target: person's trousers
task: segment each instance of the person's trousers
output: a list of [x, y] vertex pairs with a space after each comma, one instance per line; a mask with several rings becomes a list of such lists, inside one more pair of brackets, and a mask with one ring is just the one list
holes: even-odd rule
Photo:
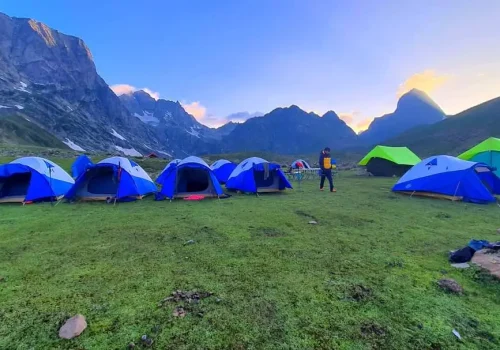
[[330, 170], [326, 170], [322, 172], [320, 184], [320, 189], [323, 189], [325, 180], [325, 178], [329, 180], [328, 181], [330, 186], [330, 191], [332, 191], [334, 187], [333, 182], [332, 171]]

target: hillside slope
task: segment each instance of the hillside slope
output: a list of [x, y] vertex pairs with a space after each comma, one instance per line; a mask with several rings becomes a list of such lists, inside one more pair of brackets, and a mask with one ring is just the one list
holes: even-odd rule
[[0, 143], [7, 144], [31, 146], [39, 146], [51, 148], [69, 148], [65, 144], [36, 124], [19, 115], [10, 115], [8, 116], [0, 116]]
[[456, 155], [468, 149], [478, 143], [489, 137], [500, 137], [500, 97], [495, 99], [488, 101], [464, 111], [454, 116], [451, 116], [440, 122], [432, 125], [416, 128], [408, 131], [388, 141], [384, 144], [396, 146], [407, 146], [421, 156], [436, 154], [447, 154]]

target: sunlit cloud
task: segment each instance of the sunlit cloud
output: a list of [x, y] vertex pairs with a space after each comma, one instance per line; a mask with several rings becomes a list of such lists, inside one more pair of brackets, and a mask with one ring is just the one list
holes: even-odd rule
[[181, 104], [185, 111], [190, 114], [199, 122], [209, 127], [216, 128], [224, 125], [230, 122], [238, 123], [242, 123], [251, 118], [264, 115], [263, 113], [257, 112], [253, 113], [245, 112], [239, 112], [228, 115], [230, 116], [222, 117], [217, 115], [209, 112], [206, 106], [205, 106], [198, 101], [190, 102], [182, 101]]
[[347, 125], [351, 126], [352, 122], [353, 124], [354, 116], [354, 112], [352, 113], [339, 113], [339, 118], [344, 121]]
[[207, 116], [207, 108], [200, 103], [199, 101], [191, 102], [186, 102], [184, 101], [180, 103], [185, 110], [185, 111], [190, 114], [194, 117], [200, 122]]
[[363, 131], [367, 130], [374, 118], [368, 118], [363, 120], [362, 120], [355, 124], [354, 127], [352, 127], [355, 132], [359, 134], [360, 133]]
[[422, 91], [428, 94], [443, 86], [443, 85], [449, 81], [450, 77], [443, 75], [438, 75], [435, 71], [431, 70], [426, 70], [422, 72], [414, 74], [411, 76], [404, 82], [400, 85], [397, 94], [398, 97], [400, 97], [404, 94], [413, 89], [417, 89]]
[[130, 94], [136, 91], [142, 90], [149, 94], [150, 96], [156, 100], [157, 100], [161, 97], [159, 92], [152, 91], [151, 89], [147, 88], [137, 88], [131, 85], [127, 84], [117, 84], [110, 86], [111, 90], [118, 96], [126, 94]]
[[359, 133], [367, 129], [374, 118], [363, 117], [362, 113], [358, 111], [348, 112], [338, 113], [340, 119], [344, 121], [347, 125], [357, 133]]

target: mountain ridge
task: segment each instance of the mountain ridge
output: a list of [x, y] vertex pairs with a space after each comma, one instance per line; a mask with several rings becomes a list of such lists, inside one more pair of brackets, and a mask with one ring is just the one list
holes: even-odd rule
[[[394, 112], [374, 119], [367, 130], [358, 135], [333, 111], [328, 111], [321, 116], [303, 110], [296, 105], [277, 108], [266, 114], [243, 112], [234, 113], [226, 118], [242, 119], [240, 123], [230, 122], [216, 129], [203, 125], [184, 109], [180, 102], [154, 98], [142, 90], [117, 96], [97, 72], [92, 53], [83, 40], [75, 36], [64, 34], [40, 22], [27, 18], [12, 18], [0, 12], [0, 138], [3, 142], [68, 147], [79, 152], [91, 151], [139, 156], [154, 151], [168, 157], [212, 153], [257, 151], [286, 154], [315, 152], [326, 146], [338, 149], [368, 147], [374, 144], [407, 142], [421, 148], [414, 140], [431, 145], [437, 142], [424, 134], [434, 134], [452, 144], [456, 142], [448, 135], [455, 133], [464, 144], [467, 139], [461, 123], [469, 127], [474, 139], [497, 132], [491, 114], [497, 113], [497, 108], [476, 106], [446, 119], [443, 110], [424, 92], [414, 89], [401, 96]], [[461, 117], [476, 114], [485, 120], [481, 126], [468, 121], [473, 117]], [[496, 100], [485, 102], [486, 106], [497, 105]], [[451, 126], [448, 132], [442, 125]], [[484, 131], [484, 124], [490, 129]]]

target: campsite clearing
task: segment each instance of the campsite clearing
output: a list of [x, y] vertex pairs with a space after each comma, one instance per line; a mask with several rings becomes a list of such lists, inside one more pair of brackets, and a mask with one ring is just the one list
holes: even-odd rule
[[[271, 349], [354, 348], [358, 349], [447, 348], [488, 349], [500, 347], [500, 282], [475, 269], [453, 269], [447, 261], [447, 251], [465, 246], [470, 238], [498, 240], [499, 208], [495, 205], [479, 205], [399, 195], [389, 192], [396, 179], [357, 176], [343, 172], [336, 180], [338, 193], [318, 192], [316, 182], [303, 182], [300, 190], [268, 195], [238, 195], [222, 200], [156, 202], [151, 198], [115, 206], [102, 203], [59, 204], [55, 208], [49, 203], [24, 206], [8, 204], [0, 207], [0, 291], [0, 348], [71, 348], [104, 349], [124, 348], [131, 343], [140, 344], [143, 334], [159, 349]], [[76, 314], [85, 315], [88, 328], [77, 339], [59, 340], [57, 331], [67, 319]], [[463, 295], [444, 293], [436, 283], [443, 278], [453, 278], [463, 287]], [[176, 291], [173, 296], [213, 293], [192, 303], [180, 298], [161, 303]], [[460, 333], [462, 341], [452, 334], [454, 329]], [[148, 171], [150, 163], [141, 164]]]

